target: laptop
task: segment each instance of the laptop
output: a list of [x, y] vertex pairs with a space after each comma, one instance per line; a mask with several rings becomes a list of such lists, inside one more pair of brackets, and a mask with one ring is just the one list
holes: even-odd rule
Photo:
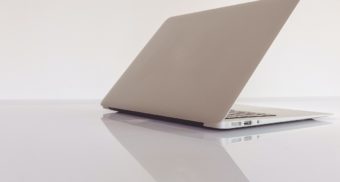
[[[282, 136], [301, 130], [306, 130], [327, 125], [330, 123], [323, 121], [311, 121], [311, 120], [289, 123], [282, 125], [274, 125], [258, 128], [251, 128], [226, 132], [219, 132], [168, 122], [118, 113], [108, 113], [103, 116], [102, 120], [105, 125], [112, 134], [120, 143], [155, 180], [164, 182], [167, 181], [193, 181], [197, 182], [216, 181], [225, 181], [240, 182], [253, 181], [247, 170], [244, 169], [235, 162], [229, 152], [230, 147], [239, 146], [241, 143], [248, 144], [252, 142], [258, 142], [262, 143], [268, 141], [282, 140]], [[265, 166], [260, 166], [265, 169]]]
[[308, 119], [328, 116], [328, 114], [316, 112], [237, 105], [235, 102], [244, 87], [299, 1], [297, 0], [261, 0], [252, 2], [215, 9], [171, 17], [165, 21], [105, 97], [101, 104], [105, 108], [131, 114], [141, 115], [147, 117], [165, 118], [171, 121], [218, 129], [230, 129], [256, 126]]

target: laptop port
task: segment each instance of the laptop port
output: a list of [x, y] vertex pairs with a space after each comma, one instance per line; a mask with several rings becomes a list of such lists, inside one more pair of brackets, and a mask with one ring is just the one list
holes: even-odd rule
[[242, 122], [232, 122], [232, 126], [238, 127], [242, 126]]
[[252, 125], [252, 121], [245, 121], [243, 124], [246, 126]]

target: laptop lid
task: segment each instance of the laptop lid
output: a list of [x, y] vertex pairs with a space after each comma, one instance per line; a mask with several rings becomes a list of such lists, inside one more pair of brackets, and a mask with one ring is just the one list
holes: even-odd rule
[[253, 2], [179, 16], [172, 17], [165, 21], [103, 100], [101, 105], [106, 108], [112, 108], [199, 122], [219, 122], [223, 120], [254, 71], [298, 2], [298, 0], [262, 0]]

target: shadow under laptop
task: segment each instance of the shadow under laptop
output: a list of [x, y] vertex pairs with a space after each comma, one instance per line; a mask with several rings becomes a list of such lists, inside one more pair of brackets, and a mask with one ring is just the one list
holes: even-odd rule
[[242, 182], [249, 181], [245, 175], [231, 157], [225, 148], [225, 145], [253, 140], [261, 139], [261, 135], [294, 130], [299, 130], [312, 127], [316, 127], [329, 124], [326, 122], [311, 120], [290, 123], [271, 125], [260, 127], [226, 131], [210, 130], [204, 128], [168, 122], [118, 113], [110, 113], [104, 115], [102, 119], [106, 126], [112, 134], [147, 171], [157, 181], [193, 181], [197, 182], [216, 181], [225, 181]]

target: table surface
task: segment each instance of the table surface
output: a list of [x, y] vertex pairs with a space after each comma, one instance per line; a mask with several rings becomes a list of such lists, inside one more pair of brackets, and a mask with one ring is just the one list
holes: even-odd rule
[[225, 181], [238, 182], [242, 181], [261, 182], [290, 182], [315, 181], [340, 182], [340, 98], [317, 98], [315, 99], [257, 99], [240, 101], [246, 104], [281, 107], [333, 113], [332, 117], [296, 122], [251, 128], [226, 131], [214, 130], [116, 113], [108, 110], [102, 109], [97, 101], [0, 101], [0, 181], [5, 182], [125, 182], [133, 181], [144, 182], [154, 181], [161, 182], [190, 182]]

